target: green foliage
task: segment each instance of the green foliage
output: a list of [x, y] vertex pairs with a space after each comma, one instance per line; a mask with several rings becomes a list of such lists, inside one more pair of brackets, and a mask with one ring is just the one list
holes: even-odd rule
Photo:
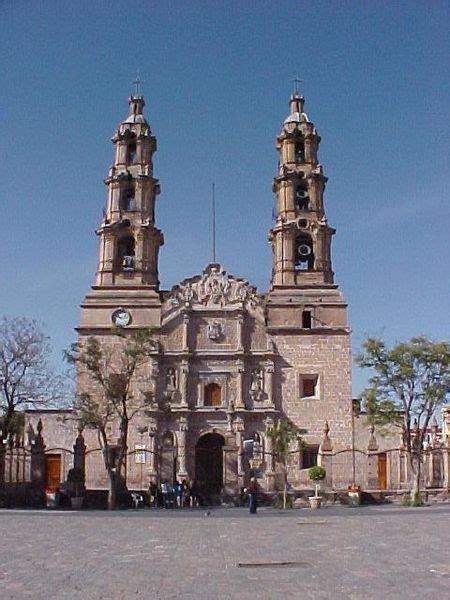
[[313, 481], [320, 481], [326, 478], [326, 469], [320, 466], [312, 466], [314, 467], [309, 468], [308, 473], [309, 479]]
[[356, 358], [357, 365], [372, 369], [372, 375], [369, 380], [370, 387], [362, 394], [370, 422], [383, 428], [389, 425], [402, 428], [402, 441], [408, 455], [414, 482], [411, 492], [411, 499], [413, 504], [420, 502], [419, 486], [422, 458], [427, 431], [431, 418], [448, 399], [450, 392], [450, 344], [446, 342], [433, 342], [423, 337], [415, 337], [408, 341], [398, 343], [389, 349], [381, 339], [369, 338], [364, 342], [362, 351]]
[[301, 435], [306, 431], [297, 428], [288, 421], [286, 420], [280, 419], [275, 426], [268, 428], [267, 435], [271, 438], [273, 451], [281, 463], [285, 461], [290, 450], [290, 444], [297, 439], [301, 443]]

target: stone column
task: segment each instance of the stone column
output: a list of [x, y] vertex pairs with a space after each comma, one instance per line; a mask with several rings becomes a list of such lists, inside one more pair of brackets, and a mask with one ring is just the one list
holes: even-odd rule
[[375, 426], [371, 425], [370, 430], [370, 435], [367, 450], [367, 479], [366, 484], [368, 489], [378, 489], [379, 485], [378, 476], [378, 453], [379, 447], [376, 438], [374, 434], [374, 427]]
[[84, 440], [83, 433], [83, 426], [81, 421], [78, 426], [78, 435], [76, 439], [75, 443], [73, 447], [74, 452], [73, 457], [73, 465], [74, 469], [79, 469], [85, 476], [85, 464], [86, 446]]
[[328, 421], [325, 421], [323, 432], [323, 436], [319, 447], [318, 456], [318, 465], [322, 466], [326, 470], [326, 474], [324, 482], [328, 487], [333, 487], [332, 455], [332, 445], [331, 440], [329, 436], [329, 426]]
[[275, 476], [273, 448], [272, 438], [267, 434], [268, 430], [274, 427], [274, 420], [270, 417], [266, 417], [264, 422], [265, 426], [265, 448], [266, 448], [264, 457], [266, 464], [265, 478], [266, 490], [269, 492], [274, 490]]
[[188, 341], [188, 337], [189, 323], [190, 319], [189, 314], [185, 313], [183, 313], [183, 318], [182, 339], [182, 351], [184, 352], [188, 352], [189, 350]]
[[437, 488], [441, 486], [442, 473], [440, 468], [441, 462], [440, 442], [438, 436], [438, 424], [435, 417], [433, 419], [431, 429], [431, 442], [428, 449], [429, 451], [429, 486], [433, 488]]
[[271, 408], [275, 407], [274, 406], [273, 397], [273, 391], [274, 369], [274, 365], [272, 361], [270, 361], [265, 368], [265, 388], [267, 399], [266, 397], [267, 406]]
[[443, 433], [442, 439], [443, 477], [443, 486], [445, 490], [450, 490], [450, 404], [443, 407], [442, 411]]
[[243, 339], [243, 330], [244, 318], [243, 314], [239, 314], [237, 318], [237, 351], [240, 352], [244, 350]]
[[180, 372], [180, 384], [181, 402], [180, 404], [183, 408], [188, 406], [187, 396], [188, 388], [188, 382], [189, 364], [187, 360], [183, 360], [181, 363]]
[[32, 483], [40, 485], [44, 488], [45, 482], [45, 445], [42, 433], [43, 426], [40, 418], [37, 427], [37, 433], [31, 445], [31, 479]]
[[238, 481], [241, 488], [243, 484], [244, 473], [242, 456], [243, 448], [243, 433], [245, 428], [244, 423], [242, 417], [236, 417], [233, 422], [235, 433], [235, 437], [238, 455], [237, 462], [237, 467]]
[[157, 431], [157, 422], [155, 418], [151, 417], [148, 423], [149, 445], [149, 453], [148, 451], [149, 459], [149, 464], [148, 473], [150, 481], [155, 482], [157, 478], [156, 459], [156, 453], [155, 455], [156, 447], [155, 438]]
[[144, 259], [143, 253], [144, 235], [142, 231], [138, 231], [140, 232], [136, 235], [135, 258], [135, 270], [143, 270], [143, 257]]
[[241, 410], [245, 408], [243, 393], [243, 385], [244, 367], [244, 363], [241, 359], [235, 362], [237, 367], [236, 396], [236, 403], [235, 407], [237, 410]]
[[183, 479], [187, 479], [186, 458], [186, 433], [188, 429], [188, 425], [187, 418], [180, 415], [178, 423], [179, 427], [178, 432], [178, 469], [177, 476], [179, 481], [182, 481]]
[[152, 384], [153, 402], [157, 403], [159, 399], [159, 377], [160, 373], [159, 366], [158, 362], [156, 360], [152, 360], [151, 375]]
[[201, 379], [200, 379], [197, 384], [197, 406], [200, 407], [204, 406], [203, 389], [203, 383]]

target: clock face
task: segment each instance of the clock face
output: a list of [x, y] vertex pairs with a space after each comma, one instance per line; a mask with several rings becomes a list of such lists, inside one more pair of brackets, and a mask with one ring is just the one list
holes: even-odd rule
[[306, 244], [301, 244], [298, 248], [298, 254], [301, 256], [309, 256], [311, 253], [311, 248]]
[[130, 323], [131, 319], [130, 313], [127, 310], [120, 308], [116, 310], [115, 310], [112, 315], [112, 321], [115, 326], [120, 327], [125, 327]]

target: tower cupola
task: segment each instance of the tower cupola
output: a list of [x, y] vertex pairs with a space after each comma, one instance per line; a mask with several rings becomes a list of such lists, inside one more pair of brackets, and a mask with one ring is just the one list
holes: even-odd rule
[[276, 147], [279, 153], [278, 171], [273, 183], [273, 190], [275, 194], [275, 224], [269, 235], [273, 250], [272, 287], [290, 287], [316, 285], [333, 283], [333, 274], [331, 266], [331, 237], [334, 231], [327, 223], [323, 201], [323, 195], [327, 179], [318, 160], [318, 150], [320, 138], [314, 125], [304, 111], [304, 97], [296, 91], [291, 95], [289, 103], [290, 113], [284, 121], [279, 135], [276, 141]]
[[160, 185], [153, 175], [153, 155], [158, 145], [143, 112], [145, 101], [142, 95], [138, 92], [129, 97], [129, 115], [119, 125], [112, 139], [114, 147], [114, 160], [105, 183], [108, 188], [108, 196], [102, 224], [97, 231], [100, 241], [100, 251], [96, 282], [98, 286], [127, 286], [148, 285], [158, 289], [158, 254], [160, 246], [164, 243], [162, 232], [155, 227], [155, 208], [156, 198], [160, 191]]

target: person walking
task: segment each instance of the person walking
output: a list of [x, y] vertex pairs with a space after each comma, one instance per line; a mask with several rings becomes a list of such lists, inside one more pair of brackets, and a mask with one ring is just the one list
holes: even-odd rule
[[249, 489], [248, 487], [249, 501], [249, 510], [250, 514], [256, 514], [257, 510], [257, 484], [256, 479], [257, 478], [253, 477], [250, 480]]

